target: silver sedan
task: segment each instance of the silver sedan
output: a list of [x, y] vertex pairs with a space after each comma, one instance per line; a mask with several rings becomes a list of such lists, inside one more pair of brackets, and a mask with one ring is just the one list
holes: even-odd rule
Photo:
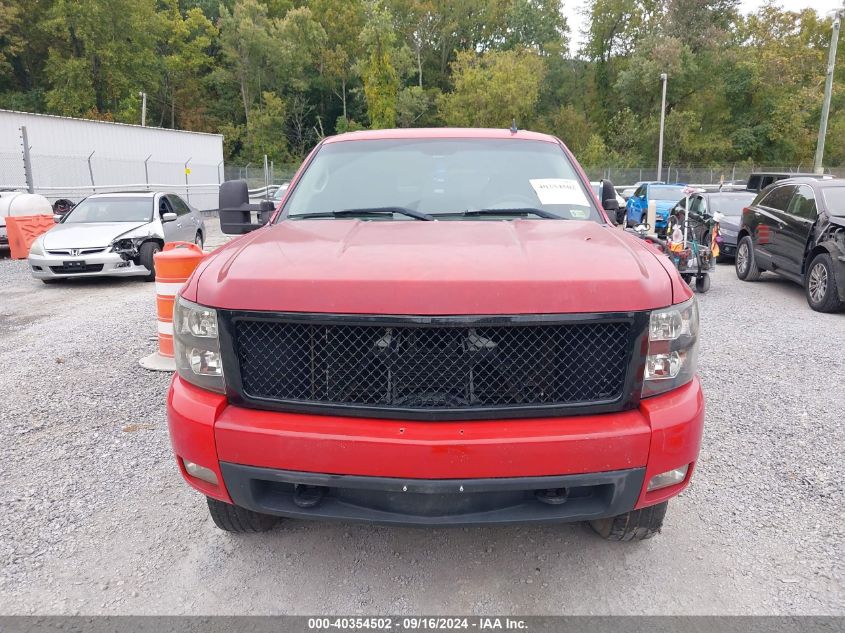
[[85, 199], [59, 220], [55, 226], [35, 240], [30, 249], [28, 260], [33, 276], [47, 283], [66, 278], [96, 276], [136, 276], [151, 280], [155, 278], [153, 255], [162, 249], [165, 243], [179, 241], [193, 242], [201, 247], [206, 233], [202, 215], [174, 194], [158, 192], [144, 193], [123, 193], [95, 194]]

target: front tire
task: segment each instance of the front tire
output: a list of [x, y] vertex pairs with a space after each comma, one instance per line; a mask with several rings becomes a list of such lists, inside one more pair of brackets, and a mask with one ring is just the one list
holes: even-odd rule
[[254, 533], [270, 531], [279, 521], [278, 517], [259, 513], [207, 497], [207, 502], [210, 515], [213, 521], [218, 528], [225, 531], [235, 533]]
[[202, 250], [204, 245], [202, 232], [198, 231], [196, 234], [194, 243], [197, 246]]
[[813, 310], [826, 313], [840, 311], [845, 305], [839, 298], [837, 283], [830, 255], [826, 253], [820, 253], [815, 256], [811, 262], [804, 277], [805, 292], [808, 303]]
[[159, 244], [155, 242], [146, 242], [141, 245], [139, 256], [140, 263], [150, 271], [148, 275], [142, 278], [146, 281], [155, 281], [155, 268], [154, 255], [162, 250]]
[[668, 506], [668, 500], [658, 504], [626, 513], [618, 516], [590, 521], [590, 525], [595, 532], [604, 539], [611, 541], [638, 541], [648, 539], [660, 532]]
[[746, 235], [739, 242], [735, 259], [735, 268], [737, 276], [740, 280], [752, 282], [756, 281], [760, 278], [761, 274], [756, 262], [754, 255], [753, 243], [750, 237]]

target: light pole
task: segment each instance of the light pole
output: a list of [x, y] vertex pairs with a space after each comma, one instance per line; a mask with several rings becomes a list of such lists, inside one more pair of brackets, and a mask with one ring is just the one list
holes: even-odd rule
[[663, 152], [664, 142], [665, 111], [666, 109], [666, 100], [668, 77], [667, 73], [661, 73], [660, 78], [662, 85], [661, 113], [660, 118], [659, 145], [658, 152], [657, 175], [657, 179], [658, 181], [662, 180]]
[[139, 92], [139, 96], [141, 96], [142, 100], [141, 123], [141, 127], [145, 126], [146, 116], [146, 105], [147, 97], [146, 92]]
[[823, 174], [823, 165], [824, 151], [830, 106], [834, 70], [842, 13], [845, 8], [844, 6], [836, 11], [834, 19], [833, 28], [826, 74], [825, 91], [814, 164], [814, 172], [818, 174]]

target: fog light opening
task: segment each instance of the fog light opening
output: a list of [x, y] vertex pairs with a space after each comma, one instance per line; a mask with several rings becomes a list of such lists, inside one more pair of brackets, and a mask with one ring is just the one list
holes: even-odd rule
[[218, 479], [214, 471], [210, 469], [189, 461], [182, 459], [185, 470], [188, 474], [195, 478], [206, 482], [216, 486], [218, 485]]
[[678, 484], [684, 481], [689, 469], [689, 464], [682, 467], [661, 473], [652, 477], [647, 486], [647, 491], [652, 491]]

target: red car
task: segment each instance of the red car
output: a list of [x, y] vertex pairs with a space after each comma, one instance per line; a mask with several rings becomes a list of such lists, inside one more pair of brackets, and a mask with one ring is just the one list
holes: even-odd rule
[[277, 212], [263, 225], [251, 222], [245, 182], [224, 183], [221, 189], [221, 226], [228, 232], [245, 233], [205, 259], [181, 291], [173, 314], [177, 371], [168, 396], [169, 427], [179, 468], [188, 483], [206, 496], [213, 521], [225, 531], [250, 532], [270, 529], [280, 517], [371, 521], [386, 524], [454, 525], [552, 521], [589, 521], [600, 535], [613, 540], [646, 539], [660, 530], [669, 499], [687, 487], [698, 456], [705, 406], [696, 370], [698, 310], [695, 298], [669, 261], [636, 237], [611, 225], [605, 211], [616, 211], [610, 183], [602, 206], [570, 151], [555, 137], [517, 130], [418, 129], [357, 132], [324, 139], [307, 157]]

